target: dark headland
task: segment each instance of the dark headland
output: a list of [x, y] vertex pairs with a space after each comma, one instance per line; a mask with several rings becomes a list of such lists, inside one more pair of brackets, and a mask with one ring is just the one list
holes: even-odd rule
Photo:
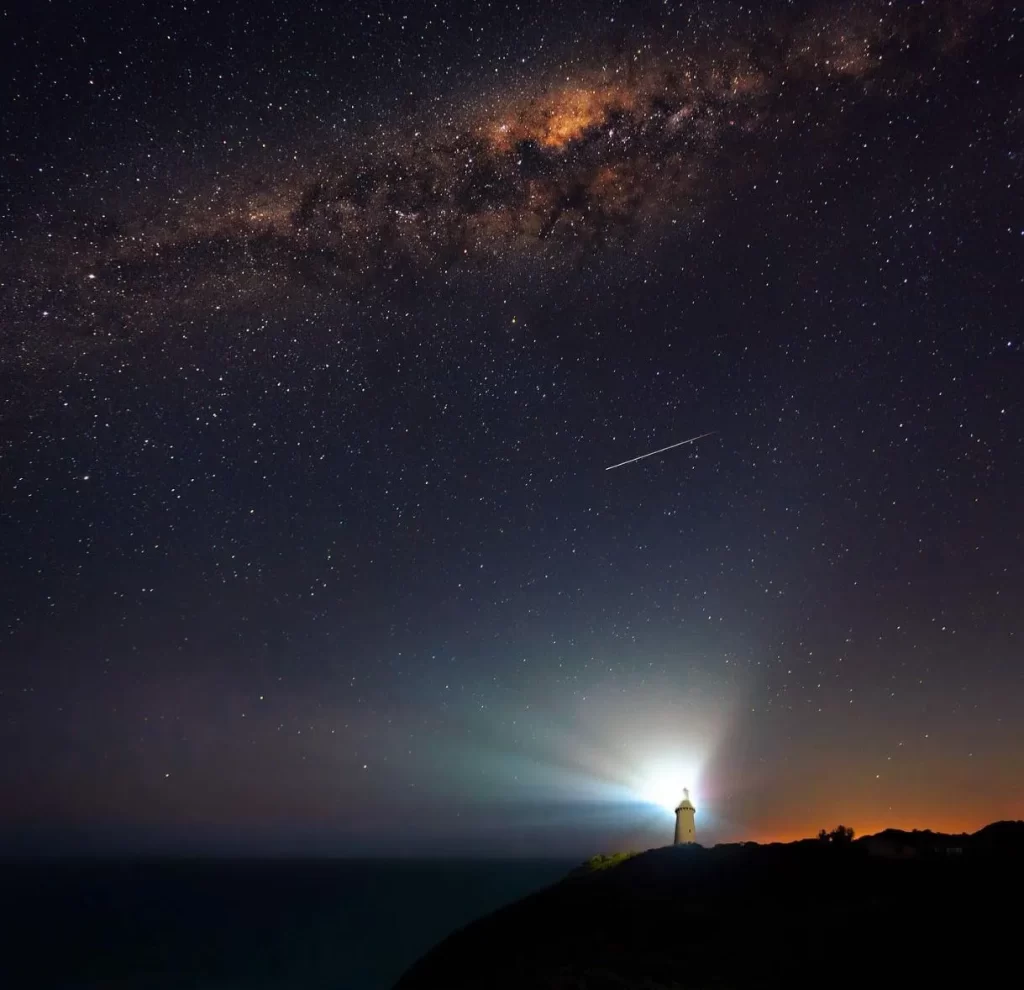
[[997, 822], [971, 834], [888, 831], [851, 841], [842, 834], [790, 843], [666, 847], [612, 860], [598, 858], [557, 883], [455, 932], [415, 964], [396, 985], [396, 990], [476, 988], [530, 990], [661, 990], [698, 987], [995, 986], [1018, 985], [1024, 928], [1024, 821]]

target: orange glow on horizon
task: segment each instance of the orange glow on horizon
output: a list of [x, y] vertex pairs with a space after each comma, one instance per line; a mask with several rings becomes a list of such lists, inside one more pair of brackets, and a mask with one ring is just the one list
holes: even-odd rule
[[812, 819], [818, 824], [810, 824], [808, 816], [803, 815], [801, 821], [769, 826], [752, 830], [747, 836], [727, 838], [721, 841], [752, 841], [760, 843], [791, 842], [815, 837], [821, 828], [829, 830], [840, 824], [854, 828], [855, 837], [871, 835], [890, 829], [905, 831], [929, 831], [950, 834], [973, 833], [987, 825], [1000, 820], [1016, 820], [1024, 816], [1024, 808], [992, 808], [989, 814], [975, 812], [944, 817], [936, 817], [926, 812], [919, 814], [908, 812], [886, 816], [874, 814], [866, 818], [827, 812]]

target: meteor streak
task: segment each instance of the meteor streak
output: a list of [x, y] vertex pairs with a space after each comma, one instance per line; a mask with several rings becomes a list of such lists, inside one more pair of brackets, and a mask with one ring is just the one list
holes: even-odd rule
[[692, 443], [698, 440], [718, 432], [719, 431], [710, 431], [694, 437], [659, 449], [619, 463], [608, 467], [604, 470], [608, 471], [637, 462], [644, 459], [667, 451], [686, 444]]

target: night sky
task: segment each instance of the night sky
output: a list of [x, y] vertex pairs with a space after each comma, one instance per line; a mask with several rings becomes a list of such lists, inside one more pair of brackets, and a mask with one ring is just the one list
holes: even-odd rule
[[[673, 805], [690, 786], [701, 840], [797, 838], [837, 824], [965, 830], [1024, 814], [1024, 90], [1020, 10], [996, 0], [883, 3], [369, 3], [29, 3], [0, 17], [0, 851], [405, 854], [574, 854], [670, 842]], [[608, 471], [609, 466], [706, 432], [699, 441]]]

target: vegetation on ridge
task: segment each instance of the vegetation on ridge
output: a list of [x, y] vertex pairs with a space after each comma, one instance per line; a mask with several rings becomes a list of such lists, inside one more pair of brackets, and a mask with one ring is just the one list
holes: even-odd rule
[[582, 869], [585, 871], [590, 872], [607, 869], [620, 865], [634, 856], [638, 855], [638, 851], [621, 851], [616, 853], [606, 854], [599, 854], [592, 857], [584, 863]]

